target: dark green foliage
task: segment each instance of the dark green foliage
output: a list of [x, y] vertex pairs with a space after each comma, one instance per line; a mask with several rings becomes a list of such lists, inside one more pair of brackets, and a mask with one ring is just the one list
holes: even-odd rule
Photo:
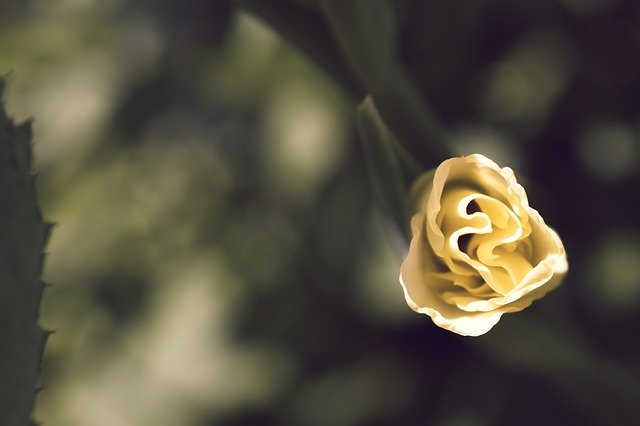
[[[43, 221], [36, 204], [34, 176], [31, 172], [31, 123], [27, 122], [16, 126], [6, 115], [4, 108], [0, 108], [0, 334], [2, 341], [0, 348], [0, 424], [7, 426], [20, 426], [32, 424], [30, 418], [35, 395], [43, 349], [49, 333], [38, 326], [39, 309], [44, 283], [40, 278], [43, 260], [43, 251], [51, 226]], [[4, 82], [0, 81], [0, 95], [4, 89]]]
[[371, 95], [376, 103], [382, 116], [392, 131], [421, 163], [430, 168], [451, 155], [447, 146], [445, 133], [407, 72], [396, 53], [398, 30], [392, 3], [384, 0], [363, 0], [346, 2], [339, 0], [322, 0], [320, 4], [332, 30], [334, 38], [338, 40], [345, 60], [359, 80], [365, 93]]

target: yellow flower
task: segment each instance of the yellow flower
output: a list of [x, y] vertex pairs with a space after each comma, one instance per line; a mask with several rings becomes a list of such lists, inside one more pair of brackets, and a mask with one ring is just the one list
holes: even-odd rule
[[411, 221], [412, 237], [409, 252], [401, 267], [400, 280], [408, 304], [414, 311], [429, 315], [436, 325], [462, 335], [477, 336], [488, 332], [499, 320], [502, 314], [522, 310], [557, 286], [568, 269], [565, 250], [560, 239], [554, 230], [547, 226], [538, 212], [530, 207], [523, 187], [517, 183], [513, 172], [509, 167], [502, 168], [483, 155], [473, 154], [446, 160], [434, 171], [428, 172], [418, 178], [411, 191], [411, 198], [414, 202], [414, 214]]

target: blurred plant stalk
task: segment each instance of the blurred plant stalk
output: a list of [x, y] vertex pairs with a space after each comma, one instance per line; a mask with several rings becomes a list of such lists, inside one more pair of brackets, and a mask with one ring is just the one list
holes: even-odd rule
[[398, 56], [396, 19], [392, 2], [381, 0], [308, 0], [235, 0], [240, 6], [263, 19], [288, 40], [303, 51], [342, 86], [344, 90], [358, 100], [371, 96], [383, 120], [411, 156], [426, 169], [432, 168], [451, 155], [446, 131], [442, 127]]

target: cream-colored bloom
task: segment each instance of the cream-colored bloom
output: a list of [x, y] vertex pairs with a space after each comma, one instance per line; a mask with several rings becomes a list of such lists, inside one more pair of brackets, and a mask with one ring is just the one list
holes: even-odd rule
[[429, 315], [436, 325], [462, 335], [477, 336], [486, 333], [498, 322], [502, 314], [522, 310], [557, 286], [568, 269], [565, 250], [560, 239], [554, 230], [547, 226], [538, 212], [529, 206], [525, 191], [516, 181], [513, 171], [509, 167], [501, 168], [483, 155], [474, 154], [445, 160], [436, 170], [424, 174], [414, 184], [411, 194], [414, 214], [411, 221], [412, 237], [409, 252], [401, 267], [400, 278], [407, 303], [415, 311]]

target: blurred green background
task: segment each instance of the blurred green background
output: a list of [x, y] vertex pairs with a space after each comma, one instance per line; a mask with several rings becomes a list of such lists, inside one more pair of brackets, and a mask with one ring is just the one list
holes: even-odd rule
[[[0, 4], [0, 73], [12, 72], [6, 96], [7, 109], [18, 121], [33, 116], [39, 193], [45, 218], [58, 222], [49, 245], [45, 278], [54, 284], [44, 295], [41, 324], [56, 331], [47, 344], [35, 417], [49, 426], [355, 425], [638, 424], [640, 417], [640, 234], [638, 191], [640, 183], [640, 3], [621, 0], [383, 1], [395, 26], [393, 61], [415, 86], [414, 96], [427, 100], [452, 137], [452, 154], [479, 152], [515, 169], [529, 191], [531, 203], [560, 234], [567, 248], [571, 272], [562, 286], [521, 314], [506, 315], [487, 336], [467, 339], [441, 330], [406, 306], [397, 278], [400, 261], [387, 239], [376, 211], [354, 122], [355, 107], [366, 94], [368, 79], [337, 46], [341, 41], [316, 0], [244, 2], [258, 17], [228, 1], [6, 0]], [[403, 129], [410, 114], [396, 106], [386, 110], [392, 128]], [[445, 158], [431, 158], [429, 168]]]

